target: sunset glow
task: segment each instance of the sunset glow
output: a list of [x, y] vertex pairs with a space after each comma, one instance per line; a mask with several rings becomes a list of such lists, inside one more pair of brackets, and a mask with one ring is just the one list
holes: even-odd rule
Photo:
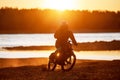
[[75, 9], [75, 6], [76, 4], [74, 0], [68, 0], [70, 1], [66, 0], [44, 0], [43, 5], [42, 7], [45, 8], [55, 9], [60, 10], [73, 9]]
[[105, 10], [116, 11], [120, 10], [120, 0], [0, 0], [0, 9], [1, 7], [5, 7], [8, 6], [6, 7], [20, 8], [18, 9], [25, 8], [35, 8], [46, 9], [50, 9], [65, 10], [67, 9], [72, 10]]

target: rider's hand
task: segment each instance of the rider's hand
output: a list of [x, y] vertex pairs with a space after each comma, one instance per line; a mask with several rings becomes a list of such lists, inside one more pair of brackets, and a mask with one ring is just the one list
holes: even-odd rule
[[73, 44], [76, 46], [79, 44], [77, 43]]

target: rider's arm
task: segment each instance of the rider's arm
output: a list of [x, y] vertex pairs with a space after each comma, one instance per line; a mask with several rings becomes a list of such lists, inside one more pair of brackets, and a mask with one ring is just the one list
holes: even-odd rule
[[54, 35], [54, 38], [57, 38], [58, 36], [58, 31], [56, 31]]
[[76, 41], [74, 36], [72, 32], [70, 31], [69, 30], [70, 38], [75, 46], [76, 44], [77, 46], [77, 41]]

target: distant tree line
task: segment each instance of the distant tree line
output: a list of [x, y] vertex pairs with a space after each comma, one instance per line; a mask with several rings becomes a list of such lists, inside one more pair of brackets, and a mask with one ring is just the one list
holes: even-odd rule
[[56, 30], [59, 26], [63, 19], [64, 20], [68, 21], [70, 28], [73, 32], [119, 32], [120, 30], [120, 11], [115, 12], [111, 11], [95, 11], [81, 10], [83, 11], [77, 10], [72, 10], [60, 11], [48, 9], [43, 10], [39, 9], [25, 9], [9, 8], [5, 7], [7, 8], [1, 8], [0, 11], [0, 33], [51, 33], [56, 31]]

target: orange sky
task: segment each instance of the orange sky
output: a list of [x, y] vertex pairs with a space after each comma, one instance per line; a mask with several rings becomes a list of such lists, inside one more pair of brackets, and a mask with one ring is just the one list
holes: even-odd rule
[[105, 10], [116, 11], [120, 10], [120, 0], [0, 0], [0, 7], [4, 7], [6, 6], [11, 7], [26, 8], [39, 8], [46, 9], [44, 8], [57, 9], [61, 10], [70, 9], [75, 9], [84, 10], [82, 9], [87, 10]]

